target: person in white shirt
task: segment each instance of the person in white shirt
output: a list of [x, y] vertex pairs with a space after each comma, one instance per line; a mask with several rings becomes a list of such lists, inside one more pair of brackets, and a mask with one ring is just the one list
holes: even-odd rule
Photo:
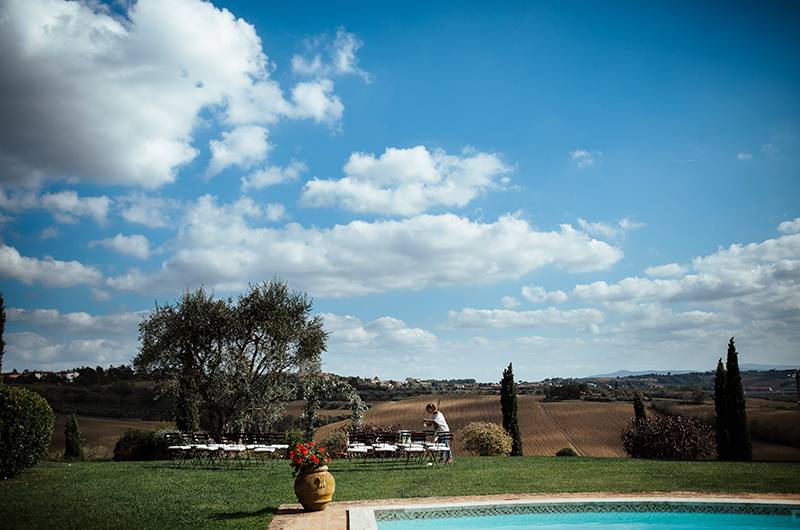
[[[428, 403], [426, 406], [427, 413], [431, 414], [431, 420], [423, 420], [423, 424], [426, 426], [430, 426], [434, 427], [434, 440], [437, 440], [439, 435], [442, 433], [449, 433], [450, 431], [449, 427], [441, 411], [439, 411], [434, 403]], [[447, 451], [446, 463], [452, 463], [453, 459], [451, 450]], [[449, 449], [450, 446], [449, 439], [445, 438], [442, 443], [446, 444]]]

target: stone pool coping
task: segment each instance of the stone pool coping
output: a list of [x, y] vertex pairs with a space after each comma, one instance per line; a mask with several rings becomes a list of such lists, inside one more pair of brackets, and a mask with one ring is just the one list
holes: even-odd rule
[[280, 506], [270, 525], [268, 530], [363, 530], [367, 528], [375, 529], [373, 515], [372, 526], [361, 526], [365, 511], [372, 515], [372, 509], [423, 508], [486, 505], [505, 503], [525, 504], [555, 502], [609, 502], [618, 501], [692, 502], [756, 502], [769, 504], [800, 503], [800, 494], [713, 494], [685, 491], [678, 492], [653, 492], [632, 494], [590, 493], [548, 494], [509, 494], [478, 496], [459, 496], [416, 498], [386, 499], [379, 500], [332, 502], [325, 511], [305, 513], [299, 504], [288, 504]]

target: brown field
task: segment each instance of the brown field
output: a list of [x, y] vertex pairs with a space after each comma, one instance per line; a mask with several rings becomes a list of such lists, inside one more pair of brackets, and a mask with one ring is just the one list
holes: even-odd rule
[[[163, 422], [132, 419], [120, 419], [83, 416], [77, 416], [78, 426], [85, 441], [83, 445], [89, 458], [110, 458], [113, 454], [113, 450], [119, 437], [128, 429], [155, 429], [169, 424]], [[48, 452], [48, 457], [56, 457], [63, 453], [65, 448], [65, 438], [64, 433], [67, 415], [56, 414], [54, 432]]]
[[[518, 399], [518, 416], [523, 442], [523, 450], [526, 455], [551, 456], [564, 447], [571, 447], [583, 456], [626, 457], [620, 438], [620, 434], [634, 413], [630, 403], [577, 401], [543, 402], [541, 396], [520, 395]], [[458, 395], [454, 396], [423, 396], [401, 401], [375, 403], [366, 415], [365, 421], [382, 425], [399, 424], [411, 430], [423, 430], [422, 419], [426, 417], [424, 409], [426, 403], [435, 402], [445, 415], [452, 431], [456, 432], [472, 421], [502, 422], [500, 411], [499, 396], [483, 395]], [[791, 419], [785, 414], [793, 414], [792, 419], [797, 422], [798, 412], [780, 403], [753, 399], [751, 419], [762, 419], [778, 425]], [[754, 441], [754, 455], [757, 460], [800, 461], [800, 448], [761, 441]], [[687, 405], [681, 406], [681, 414], [712, 412], [711, 405]], [[328, 433], [349, 423], [345, 421], [321, 427], [316, 435], [320, 440]], [[457, 440], [453, 449], [456, 455], [465, 453]], [[695, 410], [683, 410], [683, 407], [695, 407]]]

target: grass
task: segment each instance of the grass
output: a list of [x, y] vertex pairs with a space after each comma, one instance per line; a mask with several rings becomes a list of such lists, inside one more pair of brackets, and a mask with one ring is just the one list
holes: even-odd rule
[[[164, 462], [92, 462], [76, 463], [46, 462], [14, 479], [0, 482], [0, 520], [6, 528], [265, 528], [280, 504], [295, 502], [289, 468], [283, 461], [243, 469], [197, 469], [189, 467], [176, 468]], [[336, 461], [330, 466], [337, 482], [335, 500], [349, 500], [456, 495], [515, 493], [699, 491], [713, 493], [800, 493], [800, 463], [667, 462], [606, 458], [576, 458], [530, 457], [519, 458], [461, 457], [450, 467], [409, 467], [388, 463], [354, 464]]]

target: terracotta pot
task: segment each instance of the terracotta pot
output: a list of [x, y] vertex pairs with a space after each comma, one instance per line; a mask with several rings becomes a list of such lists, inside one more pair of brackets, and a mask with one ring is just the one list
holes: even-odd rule
[[335, 490], [335, 481], [327, 466], [323, 466], [305, 471], [301, 471], [295, 479], [294, 489], [298, 499], [306, 511], [319, 511], [324, 510], [331, 501]]

